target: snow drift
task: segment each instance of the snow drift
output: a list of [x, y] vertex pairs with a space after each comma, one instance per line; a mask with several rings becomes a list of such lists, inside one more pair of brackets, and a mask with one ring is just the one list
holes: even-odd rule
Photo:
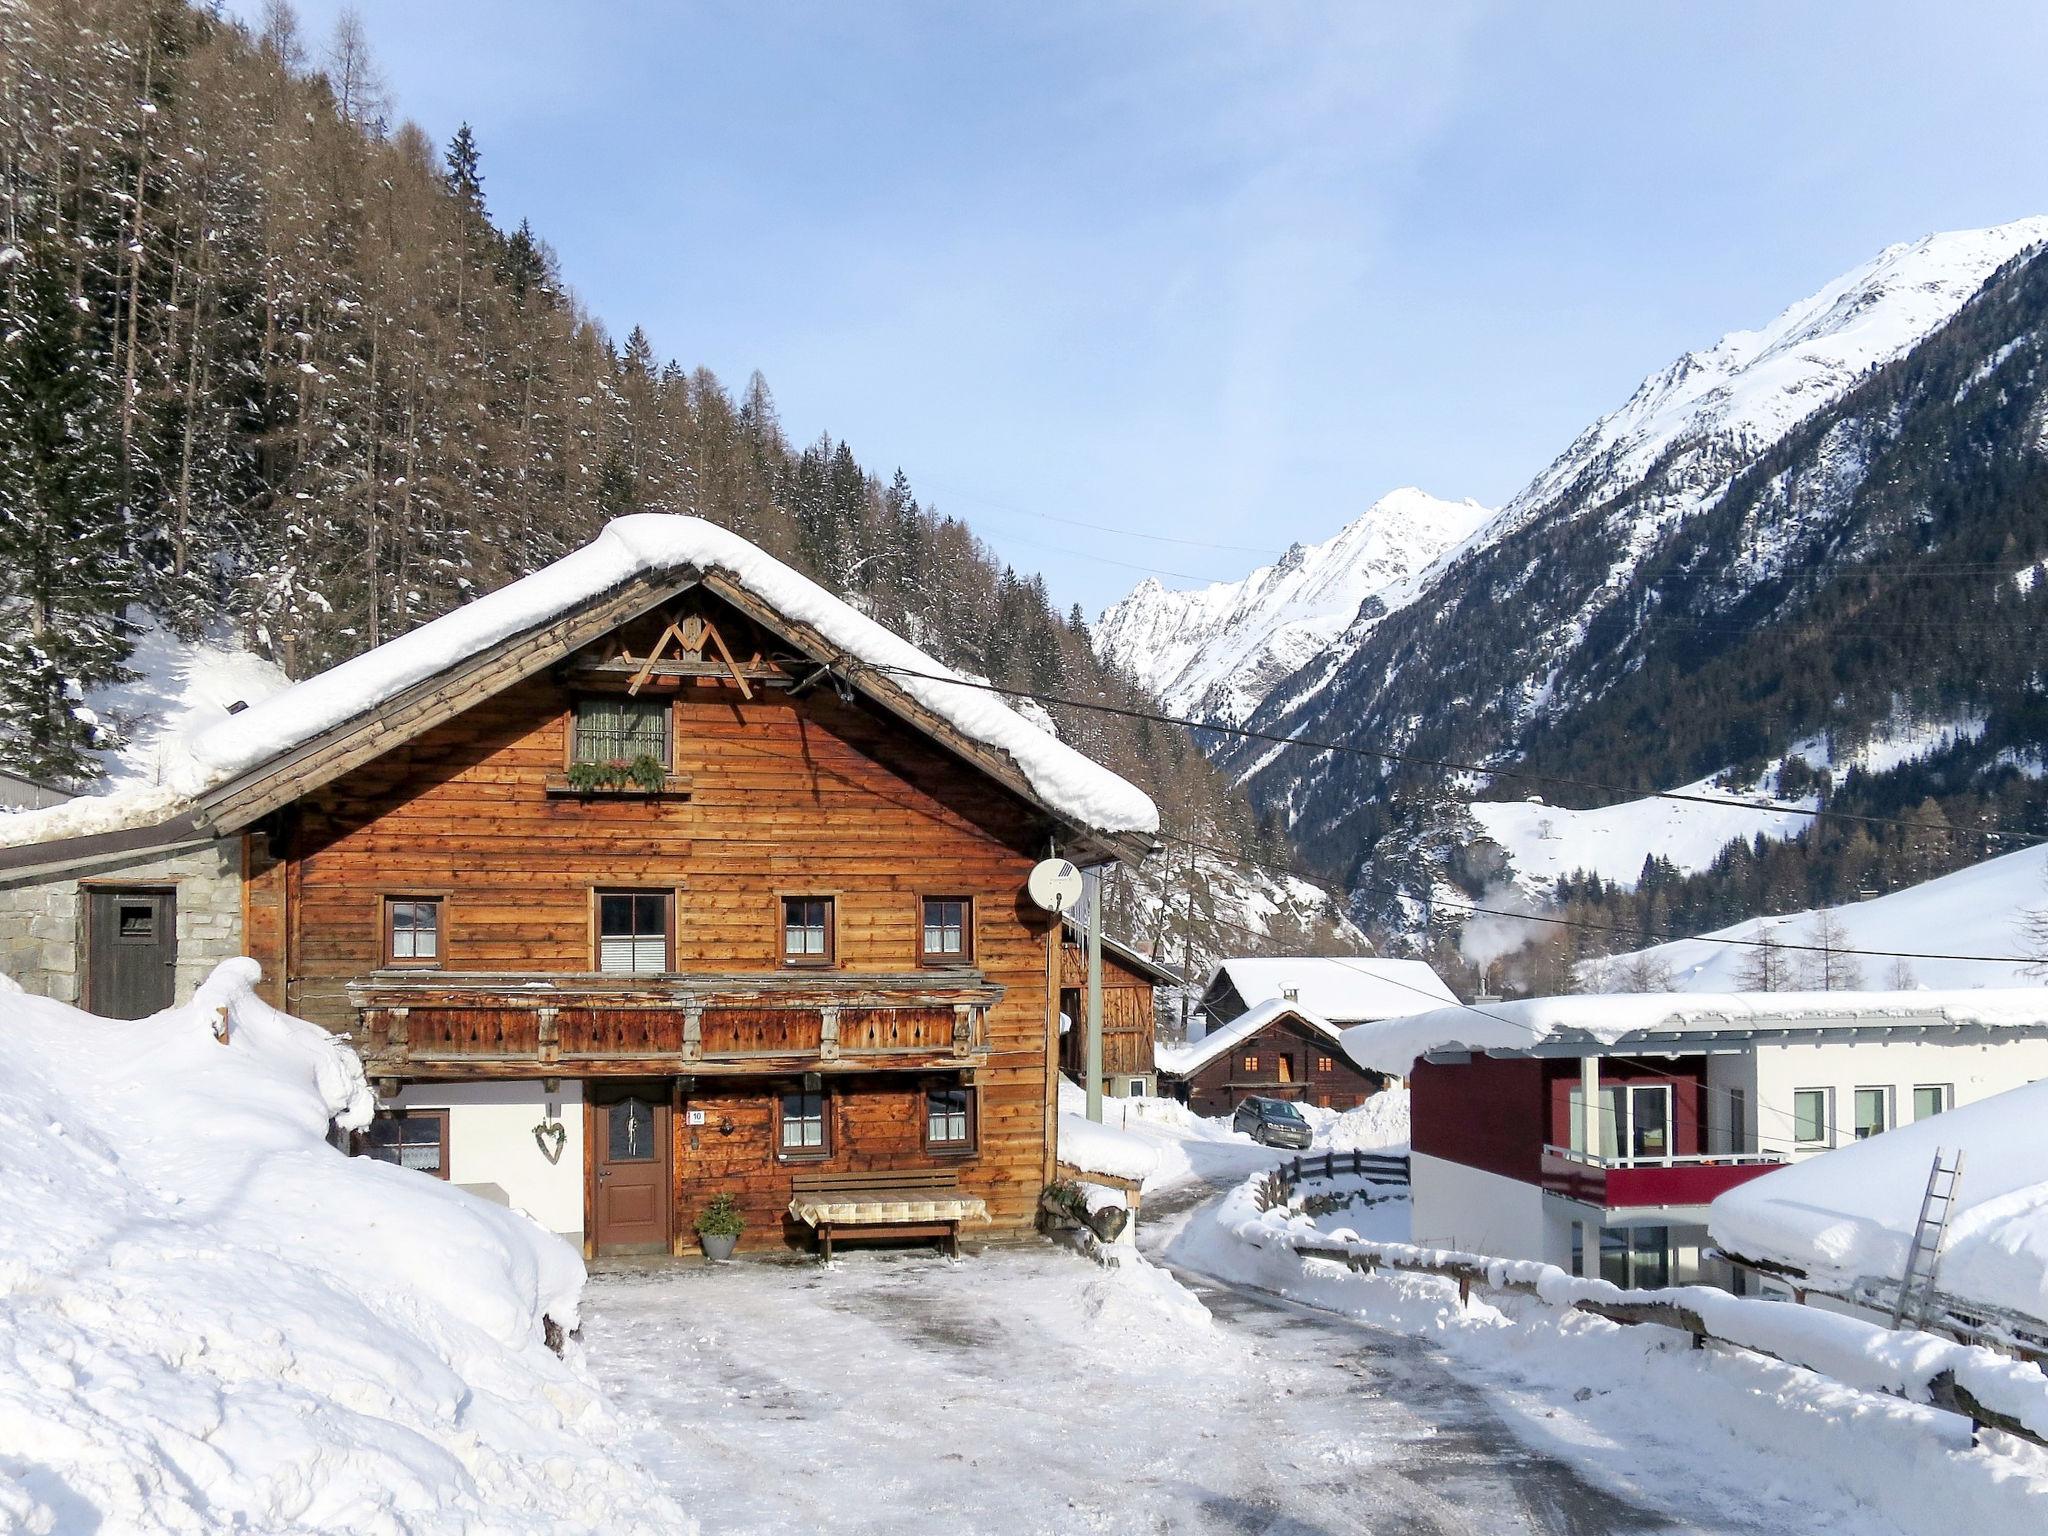
[[677, 1530], [686, 1518], [605, 1448], [615, 1437], [612, 1416], [590, 1385], [543, 1343], [543, 1317], [573, 1328], [584, 1274], [578, 1255], [530, 1221], [416, 1172], [342, 1156], [324, 1141], [331, 1122], [362, 1124], [372, 1105], [354, 1052], [322, 1030], [269, 1008], [253, 994], [254, 962], [225, 962], [186, 1005], [134, 1023], [108, 1021], [17, 992], [0, 993], [0, 1131], [9, 1185], [0, 1223], [0, 1526], [10, 1530], [358, 1532]]
[[1939, 1290], [1970, 1305], [2002, 1309], [2048, 1333], [2048, 1152], [2041, 1128], [2048, 1119], [2048, 1081], [2041, 1081], [1923, 1120], [1762, 1176], [1718, 1198], [1711, 1209], [1710, 1228], [1716, 1244], [1739, 1255], [1793, 1266], [1820, 1287], [1848, 1291], [1865, 1279], [1889, 1286], [1904, 1274], [1909, 1244], [1935, 1151], [1964, 1152], [1965, 1163], [1937, 1277]]

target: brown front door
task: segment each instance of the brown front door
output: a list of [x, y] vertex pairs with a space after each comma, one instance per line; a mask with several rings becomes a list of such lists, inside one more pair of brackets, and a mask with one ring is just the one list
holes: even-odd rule
[[162, 890], [93, 889], [88, 894], [87, 929], [88, 957], [85, 1002], [88, 1010], [108, 1018], [139, 1019], [173, 1004], [176, 955], [175, 894]]
[[618, 1091], [589, 1106], [593, 1118], [592, 1245], [595, 1253], [667, 1252], [670, 1248], [671, 1162], [669, 1105], [665, 1091], [652, 1086]]

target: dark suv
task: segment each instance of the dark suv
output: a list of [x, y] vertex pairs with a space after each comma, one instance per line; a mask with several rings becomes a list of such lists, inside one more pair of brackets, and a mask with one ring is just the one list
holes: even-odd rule
[[1311, 1127], [1294, 1103], [1283, 1100], [1254, 1096], [1246, 1098], [1238, 1105], [1233, 1118], [1233, 1129], [1267, 1145], [1305, 1150], [1310, 1147], [1312, 1139]]

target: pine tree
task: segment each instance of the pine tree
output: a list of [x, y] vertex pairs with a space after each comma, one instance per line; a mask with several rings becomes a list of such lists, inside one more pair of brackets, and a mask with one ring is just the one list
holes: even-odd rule
[[1816, 913], [1806, 932], [1806, 942], [1813, 947], [1803, 955], [1803, 968], [1806, 984], [1816, 991], [1855, 990], [1862, 985], [1862, 969], [1855, 956], [1845, 953], [1849, 939], [1847, 930], [1833, 911], [1824, 909]]
[[479, 218], [485, 216], [480, 150], [470, 125], [464, 121], [450, 142], [444, 157], [446, 184], [468, 211]]
[[90, 772], [89, 752], [115, 743], [82, 708], [84, 690], [123, 679], [134, 636], [124, 612], [134, 592], [125, 543], [116, 429], [107, 399], [113, 384], [91, 346], [56, 253], [45, 245], [32, 248], [16, 277], [0, 355], [0, 760], [32, 776], [73, 782]]

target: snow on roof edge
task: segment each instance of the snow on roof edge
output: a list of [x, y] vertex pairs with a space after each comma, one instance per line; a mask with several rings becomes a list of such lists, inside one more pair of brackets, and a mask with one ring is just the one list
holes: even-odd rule
[[1434, 1050], [1525, 1051], [1565, 1035], [1612, 1045], [1634, 1036], [1714, 1030], [1821, 1029], [1921, 1022], [1990, 1028], [2048, 1028], [2048, 986], [1920, 991], [1587, 994], [1467, 1004], [1356, 1025], [1344, 1031], [1345, 1048], [1360, 1063], [1400, 1076], [1420, 1057]]
[[337, 727], [483, 649], [536, 627], [641, 575], [668, 569], [721, 573], [789, 619], [809, 625], [856, 662], [877, 670], [897, 687], [984, 747], [1006, 753], [1044, 804], [1096, 832], [1149, 834], [1158, 831], [1158, 810], [1144, 791], [1026, 719], [995, 694], [968, 686], [957, 673], [740, 536], [694, 517], [646, 512], [614, 520], [590, 543], [551, 564], [401, 636], [288, 688], [209, 729], [193, 742], [193, 757], [213, 772], [209, 788], [253, 770], [324, 731]]
[[1256, 1005], [1234, 1019], [1212, 1030], [1199, 1041], [1182, 1046], [1155, 1046], [1155, 1066], [1175, 1076], [1184, 1076], [1203, 1067], [1234, 1045], [1281, 1016], [1292, 1015], [1351, 1055], [1343, 1043], [1343, 1031], [1322, 1016], [1284, 999], [1269, 999]]

